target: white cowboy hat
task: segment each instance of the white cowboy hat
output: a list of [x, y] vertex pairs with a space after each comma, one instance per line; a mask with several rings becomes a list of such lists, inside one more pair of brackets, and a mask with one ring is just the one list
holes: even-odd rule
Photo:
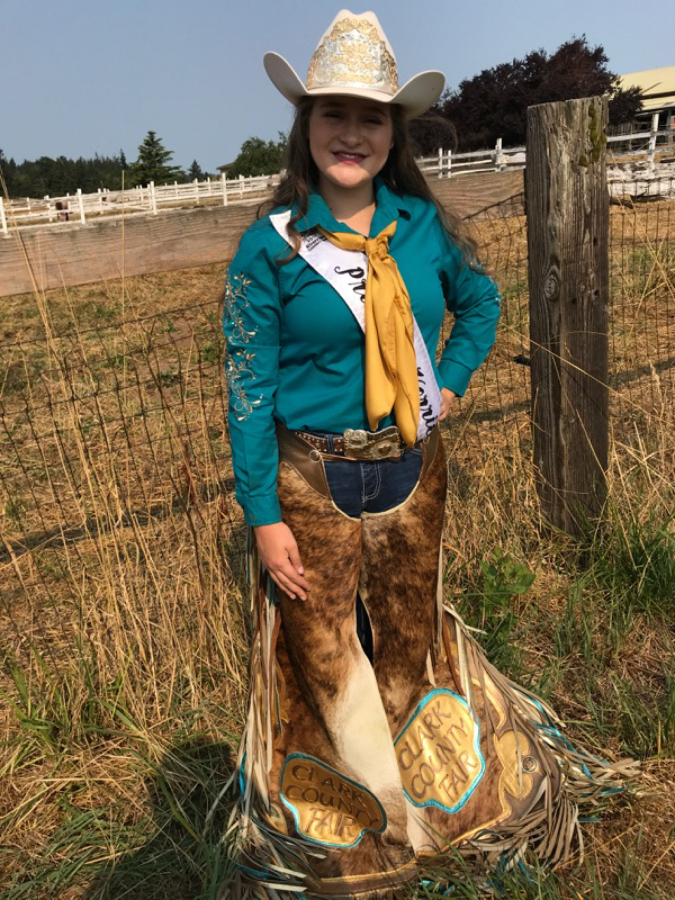
[[414, 76], [399, 90], [396, 61], [393, 51], [374, 12], [367, 12], [357, 15], [341, 9], [321, 39], [311, 59], [305, 85], [286, 59], [271, 51], [264, 55], [264, 65], [268, 75], [275, 86], [291, 103], [296, 104], [303, 96], [339, 95], [369, 98], [384, 103], [394, 103], [403, 107], [408, 119], [420, 115], [434, 104], [441, 94], [445, 84], [445, 76], [439, 71], [426, 71]]

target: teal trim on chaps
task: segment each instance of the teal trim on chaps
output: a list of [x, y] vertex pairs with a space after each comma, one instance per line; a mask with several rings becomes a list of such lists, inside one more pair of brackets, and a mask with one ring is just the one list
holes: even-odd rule
[[[633, 761], [607, 764], [571, 744], [561, 733], [562, 724], [546, 704], [496, 671], [450, 605], [443, 603], [441, 552], [447, 465], [437, 430], [427, 445], [419, 482], [405, 502], [386, 512], [350, 519], [334, 505], [317, 459], [308, 469], [299, 444], [280, 440], [279, 497], [284, 519], [295, 536], [311, 590], [303, 603], [277, 590], [277, 603], [270, 602], [271, 582], [251, 552], [251, 610], [253, 623], [250, 706], [239, 759], [242, 770], [237, 822], [233, 822], [234, 851], [239, 868], [223, 896], [252, 900], [277, 900], [294, 896], [383, 899], [418, 877], [419, 865], [456, 848], [485, 879], [498, 866], [519, 857], [526, 848], [555, 865], [578, 848], [579, 807], [590, 806], [635, 774]], [[356, 632], [356, 594], [365, 606], [372, 632], [372, 661], [363, 651]]]

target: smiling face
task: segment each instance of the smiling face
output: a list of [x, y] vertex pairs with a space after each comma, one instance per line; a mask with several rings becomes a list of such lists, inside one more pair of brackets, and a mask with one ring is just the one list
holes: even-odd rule
[[311, 155], [319, 171], [319, 191], [324, 186], [350, 191], [372, 187], [372, 181], [384, 166], [392, 145], [393, 129], [389, 106], [368, 99], [336, 96], [327, 96], [315, 99], [309, 119], [309, 144]]

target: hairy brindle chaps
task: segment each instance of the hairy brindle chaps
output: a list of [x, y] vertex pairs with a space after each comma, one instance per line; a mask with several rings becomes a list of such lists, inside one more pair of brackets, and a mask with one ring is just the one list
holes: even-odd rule
[[[443, 604], [441, 589], [441, 536], [446, 489], [446, 461], [437, 428], [425, 447], [422, 475], [410, 498], [393, 510], [352, 519], [332, 503], [320, 458], [311, 460], [296, 435], [280, 435], [279, 493], [284, 519], [296, 538], [311, 590], [305, 603], [275, 591], [252, 553], [253, 640], [250, 709], [239, 760], [240, 799], [236, 829], [238, 875], [227, 896], [274, 898], [298, 896], [347, 897], [387, 897], [417, 876], [418, 861], [456, 848], [484, 870], [507, 863], [526, 847], [555, 864], [570, 853], [578, 833], [577, 802], [593, 803], [613, 777], [632, 774], [630, 762], [609, 766], [568, 744], [553, 711], [492, 667], [453, 610]], [[366, 609], [372, 632], [372, 662], [363, 650], [356, 631], [357, 594]]]

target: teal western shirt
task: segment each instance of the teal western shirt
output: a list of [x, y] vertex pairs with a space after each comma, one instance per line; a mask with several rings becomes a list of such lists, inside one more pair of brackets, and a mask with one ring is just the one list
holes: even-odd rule
[[[268, 216], [256, 221], [244, 234], [237, 253], [229, 266], [225, 293], [224, 328], [227, 341], [226, 367], [229, 393], [229, 424], [237, 497], [249, 526], [282, 521], [276, 488], [278, 461], [275, 419], [292, 429], [334, 432], [369, 428], [365, 404], [365, 349], [363, 332], [339, 294], [299, 256], [284, 265], [276, 262], [289, 253], [289, 245], [278, 235]], [[441, 224], [433, 203], [423, 199], [395, 194], [378, 180], [376, 184], [376, 205], [369, 236], [375, 237], [395, 219], [398, 225], [389, 246], [410, 295], [412, 309], [428, 349], [439, 385], [462, 395], [474, 370], [482, 363], [494, 341], [500, 300], [495, 284], [487, 275], [470, 267]], [[311, 193], [307, 215], [296, 226], [301, 233], [318, 226], [333, 232], [351, 232], [348, 226], [335, 220], [320, 194]], [[445, 306], [455, 314], [454, 326], [437, 365], [435, 358]], [[395, 423], [391, 415], [379, 423], [380, 429]]]

